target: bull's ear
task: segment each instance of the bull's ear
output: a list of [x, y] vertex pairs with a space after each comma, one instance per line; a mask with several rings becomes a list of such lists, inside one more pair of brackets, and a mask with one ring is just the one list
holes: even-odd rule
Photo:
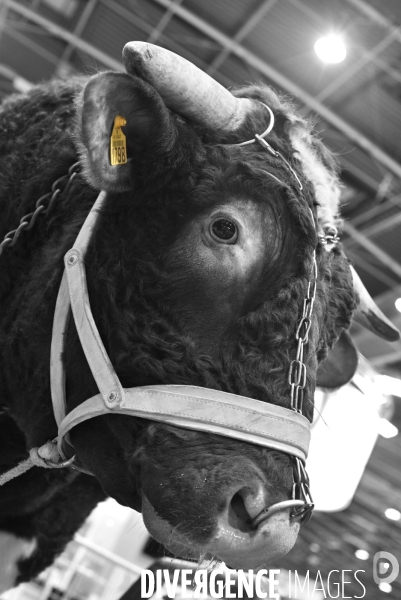
[[331, 389], [340, 387], [351, 380], [357, 368], [358, 362], [358, 354], [350, 335], [344, 331], [342, 333], [325, 360], [320, 363], [317, 373], [317, 386]]
[[122, 73], [105, 72], [94, 76], [90, 79], [76, 101], [76, 114], [75, 141], [81, 156], [85, 176], [94, 187], [108, 191], [122, 191], [130, 189], [138, 179], [155, 178], [165, 162], [163, 159], [173, 148], [177, 135], [175, 124], [162, 99], [152, 86], [136, 77]]

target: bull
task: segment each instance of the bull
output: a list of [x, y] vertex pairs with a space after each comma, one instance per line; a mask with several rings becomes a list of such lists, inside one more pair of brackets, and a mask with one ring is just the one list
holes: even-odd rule
[[[338, 388], [353, 376], [358, 357], [348, 332], [353, 314], [385, 339], [397, 339], [398, 332], [377, 309], [351, 269], [338, 240], [340, 183], [334, 159], [291, 104], [266, 86], [247, 86], [230, 92], [178, 56], [149, 44], [134, 42], [124, 48], [125, 73], [108, 72], [35, 86], [26, 94], [11, 96], [1, 107], [1, 203], [3, 236], [1, 263], [1, 472], [5, 473], [60, 434], [50, 395], [64, 395], [67, 419], [90, 399], [104, 397], [107, 407], [84, 418], [70, 420], [58, 453], [63, 469], [43, 469], [36, 465], [0, 488], [0, 591], [33, 578], [54, 560], [97, 503], [108, 496], [142, 513], [150, 533], [176, 555], [194, 559], [214, 557], [235, 568], [257, 568], [287, 553], [295, 542], [306, 512], [293, 510], [297, 503], [311, 508], [311, 498], [294, 500], [294, 454], [306, 488], [308, 480], [294, 440], [283, 442], [278, 431], [293, 407], [299, 423], [312, 421], [314, 387]], [[76, 305], [74, 291], [64, 310], [64, 323], [53, 346], [64, 268], [63, 257], [73, 246], [89, 212], [93, 217], [83, 253], [67, 254], [66, 269], [80, 263], [82, 312], [67, 320], [69, 304]], [[156, 385], [163, 398], [176, 386], [163, 420], [154, 414], [114, 411], [120, 392], [150, 393]], [[187, 402], [202, 399], [207, 426], [168, 417], [189, 385], [193, 391]], [[265, 421], [264, 409], [275, 416], [276, 429], [252, 435], [248, 426], [237, 427], [238, 411], [247, 412]], [[117, 391], [102, 391], [104, 372], [117, 383]], [[53, 184], [51, 207], [36, 200], [45, 196]], [[228, 424], [220, 425], [227, 404]], [[100, 362], [91, 358], [91, 345]], [[93, 207], [100, 190], [101, 201]]]

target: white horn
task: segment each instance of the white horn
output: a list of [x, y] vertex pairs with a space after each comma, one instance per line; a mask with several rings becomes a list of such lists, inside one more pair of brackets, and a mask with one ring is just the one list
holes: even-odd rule
[[123, 50], [123, 62], [127, 73], [138, 76], [153, 86], [161, 96], [168, 108], [187, 119], [203, 124], [223, 132], [235, 131], [241, 126], [247, 113], [251, 111], [254, 104], [253, 100], [242, 98], [235, 98], [231, 93], [212, 78], [187, 60], [163, 48], [149, 43], [136, 41], [127, 43]]
[[358, 294], [360, 301], [359, 306], [354, 315], [354, 320], [377, 335], [389, 341], [397, 341], [400, 337], [400, 332], [380, 310], [366, 289], [355, 269], [351, 266], [351, 270], [353, 278], [354, 291]]

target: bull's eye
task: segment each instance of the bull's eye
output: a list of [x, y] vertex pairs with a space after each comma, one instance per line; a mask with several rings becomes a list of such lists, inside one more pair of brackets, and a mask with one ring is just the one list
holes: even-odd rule
[[236, 242], [238, 235], [238, 230], [236, 224], [232, 221], [228, 219], [220, 217], [214, 220], [210, 225], [210, 231], [211, 235], [215, 240], [219, 242], [228, 243], [232, 244]]

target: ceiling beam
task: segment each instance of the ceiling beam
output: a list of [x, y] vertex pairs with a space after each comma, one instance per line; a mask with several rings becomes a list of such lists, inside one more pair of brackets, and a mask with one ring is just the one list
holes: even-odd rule
[[401, 43], [401, 28], [393, 24], [391, 20], [386, 17], [373, 6], [374, 5], [368, 3], [363, 0], [346, 0], [346, 2], [355, 8], [366, 17], [371, 21], [380, 26], [384, 28], [391, 34]]
[[[148, 23], [137, 14], [127, 9], [114, 0], [99, 0], [102, 4], [124, 19], [143, 30], [147, 35], [151, 35], [154, 27]], [[203, 71], [209, 66], [204, 61], [190, 51], [162, 33], [160, 37], [161, 42], [167, 46], [168, 48], [190, 61], [199, 66]], [[221, 83], [227, 87], [233, 85], [234, 81], [221, 73], [220, 72], [218, 78]], [[133, 9], [136, 7], [133, 3]]]
[[68, 31], [49, 20], [39, 15], [28, 8], [20, 4], [13, 0], [4, 0], [8, 8], [38, 25], [56, 37], [62, 39], [93, 58], [112, 69], [120, 71], [123, 69], [121, 61], [117, 61], [104, 52], [83, 40], [76, 35]]
[[8, 10], [8, 8], [4, 1], [5, 0], [0, 0], [0, 39], [6, 26]]
[[378, 267], [374, 265], [352, 249], [347, 246], [345, 250], [347, 257], [352, 260], [355, 264], [359, 266], [367, 272], [372, 275], [379, 281], [380, 281], [389, 288], [393, 288], [398, 285], [399, 282], [394, 278], [386, 274], [383, 269]]
[[[352, 226], [349, 222], [345, 221], [343, 224], [344, 231], [348, 234], [362, 246], [380, 261], [401, 280], [401, 264], [392, 257], [373, 242], [365, 237], [365, 235]], [[345, 249], [348, 243], [344, 242]]]
[[390, 196], [387, 199], [381, 202], [379, 201], [371, 208], [360, 214], [352, 218], [351, 223], [353, 226], [358, 228], [365, 223], [372, 219], [378, 215], [382, 215], [391, 210], [395, 208], [401, 209], [401, 194]]
[[[96, 6], [99, 0], [89, 0], [84, 7], [79, 19], [73, 32], [74, 35], [81, 37], [84, 30], [91, 17]], [[69, 43], [66, 47], [59, 61], [58, 68], [67, 63], [70, 59], [75, 49], [75, 46]]]
[[[347, 157], [345, 153], [343, 154], [337, 151], [337, 156], [341, 167], [342, 173], [347, 172], [352, 176], [350, 177], [356, 178], [359, 182], [364, 184], [370, 190], [376, 194], [378, 190], [381, 183], [373, 177], [371, 173], [369, 173], [361, 167], [357, 165], [352, 163]], [[326, 144], [330, 147], [330, 136], [325, 135]]]
[[[149, 37], [147, 41], [150, 43], [154, 43], [158, 40], [170, 21], [174, 15], [174, 13], [169, 7], [165, 12], [153, 30]], [[174, 0], [174, 5], [181, 4], [183, 0]]]
[[[393, 214], [365, 228], [358, 231], [362, 234], [368, 239], [370, 239], [375, 236], [391, 229], [400, 225], [401, 223], [401, 212], [396, 213], [398, 214]], [[347, 243], [353, 245], [359, 242], [354, 238]]]
[[[265, 16], [277, 2], [279, 0], [263, 0], [259, 6], [244, 23], [233, 37], [233, 40], [239, 43], [246, 37], [247, 37], [252, 30]], [[211, 63], [206, 72], [211, 75], [216, 72], [230, 54], [230, 48], [224, 47]]]
[[364, 150], [387, 169], [401, 179], [401, 165], [365, 136], [299, 86], [259, 57], [245, 48], [240, 44], [187, 9], [182, 6], [174, 6], [172, 0], [153, 0], [165, 8], [171, 8], [177, 16], [193, 26], [212, 39], [216, 41], [246, 63], [257, 70], [282, 88], [296, 97], [314, 111], [318, 113], [326, 120]]
[[57, 65], [59, 60], [57, 56], [56, 56], [48, 50], [38, 43], [32, 40], [29, 36], [25, 35], [22, 31], [14, 29], [9, 20], [7, 30], [7, 35], [18, 41], [32, 52], [34, 52], [48, 62], [53, 65]]

